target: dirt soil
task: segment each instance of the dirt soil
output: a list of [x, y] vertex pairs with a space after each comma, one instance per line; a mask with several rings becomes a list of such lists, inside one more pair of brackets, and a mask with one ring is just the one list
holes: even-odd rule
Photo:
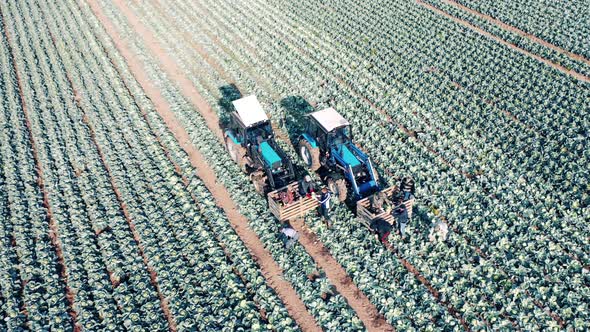
[[[141, 63], [130, 50], [112, 22], [105, 16], [101, 8], [95, 0], [89, 0], [89, 5], [108, 33], [121, 55], [125, 58], [130, 70], [154, 105], [156, 109], [187, 154], [191, 163], [197, 170], [198, 175], [213, 195], [217, 203], [225, 212], [232, 226], [259, 265], [264, 277], [285, 304], [290, 315], [304, 331], [322, 331], [313, 317], [308, 311], [290, 283], [285, 280], [281, 269], [273, 259], [253, 230], [248, 225], [248, 220], [238, 212], [237, 206], [231, 199], [229, 194], [222, 184], [218, 182], [215, 174], [199, 151], [191, 142], [188, 134], [173, 112], [170, 105], [144, 71]], [[160, 60], [168, 75], [178, 83], [183, 93], [204, 115], [210, 128], [216, 128], [215, 132], [218, 137], [222, 137], [217, 122], [217, 117], [189, 80], [182, 73], [174, 61], [160, 48], [155, 39], [121, 1], [116, 1], [117, 5], [127, 17], [132, 27], [143, 37], [149, 47]]]
[[363, 322], [368, 331], [393, 331], [395, 330], [385, 319], [379, 312], [362, 291], [359, 290], [345, 270], [331, 255], [329, 251], [317, 237], [302, 220], [297, 220], [290, 223], [293, 228], [301, 235], [299, 241], [313, 258], [317, 265], [321, 267], [332, 284], [340, 294], [346, 299], [348, 304], [352, 307]]

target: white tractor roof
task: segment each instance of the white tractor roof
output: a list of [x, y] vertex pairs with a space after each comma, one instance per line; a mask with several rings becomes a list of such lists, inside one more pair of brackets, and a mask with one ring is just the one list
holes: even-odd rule
[[269, 120], [261, 105], [254, 94], [234, 101], [232, 102], [237, 112], [240, 119], [247, 128], [257, 123]]
[[311, 113], [311, 116], [315, 118], [318, 123], [328, 132], [332, 131], [334, 129], [343, 126], [347, 126], [351, 124], [338, 113], [335, 109], [330, 107], [323, 110]]

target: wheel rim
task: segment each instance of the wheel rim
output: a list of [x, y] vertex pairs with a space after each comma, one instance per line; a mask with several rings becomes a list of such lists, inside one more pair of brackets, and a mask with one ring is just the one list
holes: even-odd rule
[[311, 155], [307, 148], [304, 146], [302, 146], [300, 152], [300, 154], [303, 160], [307, 166], [311, 166]]

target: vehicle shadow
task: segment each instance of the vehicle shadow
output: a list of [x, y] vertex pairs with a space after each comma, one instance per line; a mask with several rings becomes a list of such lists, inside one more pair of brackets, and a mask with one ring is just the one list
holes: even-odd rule
[[[280, 104], [285, 110], [285, 127], [287, 128], [290, 139], [293, 144], [298, 144], [298, 135], [304, 131], [305, 115], [310, 113], [315, 110], [314, 106], [311, 104], [304, 98], [300, 96], [290, 96], [281, 100]], [[297, 145], [293, 147], [297, 150]]]
[[[285, 111], [283, 121], [284, 121], [283, 125], [287, 130], [289, 138], [293, 145], [294, 150], [298, 152], [299, 135], [304, 131], [305, 115], [310, 113], [315, 110], [314, 106], [307, 101], [303, 96], [289, 96], [284, 98], [280, 102], [280, 104]], [[294, 163], [295, 171], [299, 178], [300, 178], [308, 174], [308, 170], [300, 163]]]
[[223, 111], [219, 117], [221, 123], [226, 123], [229, 119], [230, 114], [235, 110], [233, 106], [232, 102], [238, 99], [242, 98], [242, 94], [239, 89], [234, 83], [231, 83], [226, 85], [219, 87], [219, 92], [220, 90], [221, 97], [218, 102], [218, 104]]

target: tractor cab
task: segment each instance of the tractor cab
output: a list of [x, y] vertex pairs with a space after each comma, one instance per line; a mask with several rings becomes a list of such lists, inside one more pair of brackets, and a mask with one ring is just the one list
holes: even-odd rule
[[331, 191], [337, 194], [341, 201], [345, 200], [348, 188], [352, 189], [354, 200], [362, 199], [380, 190], [374, 169], [368, 156], [353, 143], [350, 123], [333, 108], [328, 108], [310, 114], [306, 123], [306, 131], [300, 135], [299, 152], [301, 157], [308, 167], [315, 171], [319, 171], [326, 179]]
[[269, 189], [274, 189], [285, 186], [294, 179], [294, 171], [291, 161], [275, 141], [270, 121], [256, 97], [253, 95], [233, 101], [232, 104], [236, 111], [231, 113], [229, 122], [224, 129], [224, 134], [227, 148], [232, 158], [245, 172], [249, 174], [259, 192], [264, 193]]

